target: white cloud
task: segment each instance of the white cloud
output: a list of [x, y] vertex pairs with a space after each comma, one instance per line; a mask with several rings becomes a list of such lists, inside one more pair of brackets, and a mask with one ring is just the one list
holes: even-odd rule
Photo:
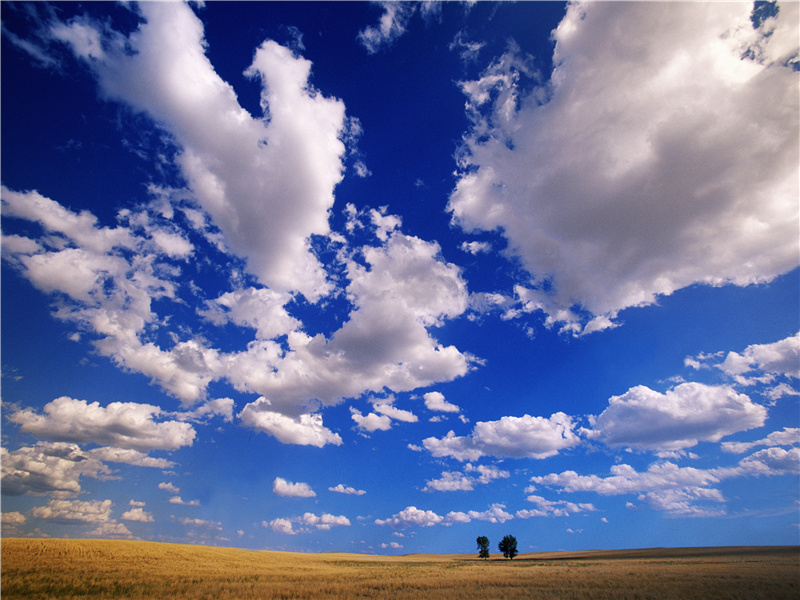
[[181, 524], [185, 526], [196, 527], [202, 527], [206, 528], [215, 529], [221, 531], [222, 529], [221, 523], [197, 518], [187, 518], [179, 518], [178, 520]]
[[741, 460], [738, 466], [731, 470], [731, 475], [760, 475], [771, 476], [787, 474], [800, 475], [800, 448], [793, 447], [788, 450], [781, 448], [772, 447], [761, 450], [746, 458]]
[[493, 466], [478, 465], [478, 466], [468, 463], [464, 470], [472, 475], [466, 475], [460, 472], [444, 471], [439, 479], [431, 480], [426, 481], [426, 485], [422, 491], [469, 491], [473, 490], [475, 484], [486, 484], [495, 479], [510, 477], [510, 473]]
[[[703, 516], [720, 514], [721, 510], [717, 505], [725, 501], [721, 493], [710, 485], [719, 483], [722, 477], [710, 471], [688, 467], [679, 467], [673, 463], [665, 462], [651, 465], [647, 472], [638, 472], [631, 466], [624, 464], [611, 466], [611, 476], [604, 478], [594, 475], [580, 475], [573, 471], [532, 477], [533, 482], [552, 487], [557, 487], [566, 492], [593, 492], [603, 495], [613, 495], [636, 494], [639, 500], [647, 502], [652, 508], [677, 515], [690, 516]], [[709, 507], [708, 502], [717, 503]]]
[[358, 490], [350, 486], [346, 486], [340, 483], [337, 486], [328, 488], [329, 491], [339, 493], [351, 495], [362, 495], [366, 494], [366, 490]]
[[161, 489], [173, 494], [177, 494], [180, 493], [180, 489], [171, 482], [162, 482], [158, 484], [158, 489]]
[[87, 455], [102, 461], [123, 463], [137, 466], [161, 469], [165, 469], [173, 467], [175, 463], [166, 459], [150, 457], [145, 453], [136, 450], [106, 447], [92, 449], [86, 452]]
[[259, 398], [256, 402], [247, 404], [239, 415], [241, 421], [243, 425], [272, 435], [285, 444], [309, 445], [321, 447], [329, 443], [339, 446], [342, 442], [341, 437], [323, 426], [321, 414], [303, 414], [298, 417], [287, 416], [269, 409], [271, 403], [264, 398]]
[[267, 522], [262, 520], [262, 526], [269, 528], [278, 533], [289, 535], [293, 535], [297, 533], [293, 528], [292, 522], [287, 519], [281, 518], [277, 518]]
[[760, 371], [767, 374], [780, 375], [800, 380], [800, 332], [794, 335], [774, 343], [749, 345], [741, 354], [734, 352], [729, 352], [724, 361], [717, 366], [727, 374], [736, 378], [739, 383], [746, 384], [750, 382], [744, 375], [752, 371]]
[[491, 245], [487, 242], [483, 242], [474, 241], [470, 242], [463, 242], [461, 245], [461, 249], [465, 252], [475, 255], [481, 253], [487, 253], [491, 251]]
[[232, 422], [233, 418], [234, 400], [230, 398], [219, 398], [205, 401], [200, 406], [193, 410], [175, 414], [176, 417], [181, 420], [202, 421], [213, 416], [221, 416], [227, 422]]
[[505, 511], [505, 505], [501, 504], [492, 504], [488, 510], [480, 512], [474, 511], [468, 511], [467, 514], [471, 519], [478, 520], [487, 521], [491, 523], [503, 523], [514, 518], [513, 516]]
[[443, 522], [443, 517], [430, 510], [427, 511], [419, 509], [413, 506], [409, 506], [391, 517], [383, 520], [379, 519], [374, 520], [376, 525], [388, 525], [395, 529], [405, 529], [411, 527], [429, 527]]
[[5, 526], [6, 525], [18, 525], [22, 524], [26, 522], [26, 517], [22, 513], [15, 511], [11, 511], [7, 512], [3, 512], [1, 518], [0, 523]]
[[394, 398], [389, 398], [385, 400], [376, 399], [372, 401], [374, 409], [379, 413], [388, 417], [394, 420], [410, 423], [418, 422], [418, 417], [411, 412], [406, 410], [399, 409], [393, 406]]
[[307, 483], [297, 482], [299, 483], [293, 483], [277, 476], [273, 483], [273, 493], [280, 496], [298, 497], [307, 498], [316, 496], [316, 494]]
[[610, 398], [608, 408], [597, 418], [594, 431], [588, 432], [589, 436], [611, 446], [626, 446], [632, 448], [655, 450], [677, 450], [694, 446], [700, 441], [717, 441], [726, 435], [762, 426], [768, 413], [765, 408], [752, 402], [748, 396], [741, 394], [726, 386], [709, 386], [697, 383], [683, 383], [663, 394], [643, 386], [635, 386], [622, 395]]
[[444, 395], [437, 391], [433, 391], [424, 394], [423, 396], [426, 408], [431, 411], [455, 413], [460, 412], [460, 408], [456, 405], [446, 401]]
[[41, 506], [31, 509], [29, 513], [32, 518], [66, 521], [75, 521], [92, 523], [111, 522], [111, 510], [113, 505], [111, 500], [92, 500], [88, 501], [72, 500], [50, 500], [46, 506]]
[[397, 549], [402, 549], [403, 545], [397, 542], [391, 542], [389, 543], [381, 543], [381, 548], [384, 549], [388, 548]]
[[385, 1], [380, 3], [383, 11], [377, 26], [369, 26], [359, 32], [357, 39], [365, 48], [369, 54], [375, 54], [383, 47], [390, 45], [405, 33], [408, 22], [416, 10], [416, 3]]
[[377, 430], [384, 431], [391, 429], [391, 420], [389, 416], [372, 413], [365, 415], [359, 412], [358, 410], [351, 407], [351, 417], [356, 423], [358, 428], [366, 432], [373, 432]]
[[568, 516], [572, 514], [596, 510], [594, 506], [590, 503], [574, 503], [564, 500], [552, 501], [538, 495], [529, 495], [526, 500], [538, 506], [534, 509], [524, 509], [516, 512], [516, 517], [525, 519], [535, 517], [555, 517]]
[[792, 428], [786, 427], [782, 430], [773, 432], [765, 438], [752, 442], [723, 442], [721, 445], [723, 451], [735, 453], [744, 453], [757, 446], [791, 446], [796, 444], [800, 444], [800, 428]]
[[[296, 290], [313, 299], [328, 291], [324, 272], [306, 242], [311, 234], [328, 234], [327, 212], [333, 204], [333, 189], [342, 178], [345, 147], [339, 139], [346, 121], [342, 101], [324, 97], [308, 85], [311, 63], [270, 40], [258, 47], [247, 75], [262, 82], [262, 117], [254, 118], [241, 107], [231, 86], [220, 79], [206, 56], [203, 26], [187, 3], [143, 3], [137, 6], [146, 22], [119, 44], [87, 63], [96, 74], [103, 94], [147, 114], [171, 134], [181, 151], [175, 160], [195, 197], [223, 232], [228, 245], [238, 256], [246, 257], [249, 270], [265, 285], [280, 292]], [[81, 45], [67, 39], [78, 56], [86, 57]], [[102, 27], [86, 24], [97, 36]]]
[[252, 287], [237, 290], [223, 294], [214, 301], [209, 303], [207, 309], [198, 312], [216, 325], [223, 325], [229, 322], [256, 329], [256, 339], [271, 339], [290, 332], [300, 327], [301, 323], [289, 315], [284, 306], [291, 298], [288, 294], [282, 294], [269, 289]]
[[84, 454], [78, 445], [59, 442], [39, 442], [32, 446], [26, 446], [10, 452], [4, 447], [0, 448], [0, 467], [2, 471], [2, 494], [16, 496], [24, 494], [37, 495], [48, 495], [60, 498], [74, 496], [82, 492], [80, 484], [80, 477], [89, 477], [98, 479], [110, 477], [111, 473], [107, 466], [95, 458]]
[[559, 412], [548, 418], [525, 415], [521, 417], [506, 416], [497, 421], [477, 422], [471, 435], [464, 437], [456, 436], [452, 430], [443, 438], [430, 437], [423, 440], [423, 445], [435, 457], [451, 457], [461, 461], [473, 461], [483, 456], [541, 459], [556, 455], [559, 451], [580, 444], [580, 439], [573, 431], [574, 425], [570, 416]]
[[125, 512], [121, 515], [121, 519], [124, 520], [139, 522], [153, 522], [154, 520], [153, 516], [139, 507], [137, 507]]
[[195, 507], [200, 506], [199, 500], [184, 501], [180, 496], [174, 496], [169, 499], [169, 503], [184, 506], [190, 506]]
[[91, 403], [67, 397], [60, 397], [46, 404], [41, 415], [29, 407], [10, 414], [9, 420], [19, 425], [21, 431], [49, 440], [82, 443], [93, 443], [121, 448], [147, 451], [152, 449], [173, 450], [192, 444], [196, 434], [191, 425], [176, 421], [166, 421], [158, 423], [154, 420], [162, 413], [160, 408], [152, 405], [123, 402], [113, 402], [102, 408], [98, 402]]
[[[521, 310], [545, 312], [548, 326], [561, 323], [565, 331], [578, 333], [607, 328], [621, 309], [653, 303], [657, 297], [697, 283], [743, 285], [767, 281], [798, 266], [798, 97], [798, 78], [785, 57], [798, 55], [798, 5], [783, 3], [774, 25], [781, 34], [777, 40], [767, 30], [773, 23], [756, 32], [750, 21], [751, 3], [572, 3], [555, 33], [554, 70], [550, 82], [526, 93], [521, 78], [533, 76], [524, 58], [513, 48], [488, 68], [480, 80], [463, 84], [473, 125], [459, 154], [461, 173], [448, 205], [454, 221], [466, 231], [501, 230], [509, 242], [509, 253], [518, 256], [533, 278], [530, 284], [517, 290]], [[758, 59], [747, 58], [747, 49], [757, 51]]]
[[[335, 526], [350, 526], [351, 523], [348, 518], [342, 515], [337, 516], [327, 513], [317, 515], [306, 511], [302, 516], [293, 518], [277, 518], [267, 522], [262, 520], [262, 526], [271, 529], [276, 532], [288, 535], [294, 535], [300, 533], [305, 533], [310, 532], [312, 527], [318, 530], [328, 530]], [[294, 529], [295, 522], [300, 528]]]

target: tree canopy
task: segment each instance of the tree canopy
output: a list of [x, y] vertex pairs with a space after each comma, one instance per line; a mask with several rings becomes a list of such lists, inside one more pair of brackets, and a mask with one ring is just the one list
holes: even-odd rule
[[498, 546], [499, 550], [503, 553], [504, 557], [508, 559], [512, 559], [518, 554], [517, 547], [517, 541], [515, 537], [510, 535], [505, 535], [501, 541]]
[[489, 551], [489, 539], [485, 536], [480, 536], [476, 539], [479, 552], [479, 558], [487, 559], [490, 556]]

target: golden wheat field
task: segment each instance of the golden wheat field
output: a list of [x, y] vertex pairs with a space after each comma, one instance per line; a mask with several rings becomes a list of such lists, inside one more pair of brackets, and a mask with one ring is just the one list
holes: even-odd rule
[[393, 557], [347, 554], [301, 554], [131, 541], [32, 539], [3, 539], [0, 592], [4, 600], [20, 598], [253, 599], [303, 598], [312, 599], [388, 598], [413, 599], [469, 598], [494, 600], [519, 598], [696, 599], [734, 598], [793, 599], [800, 597], [800, 547], [670, 549], [522, 554], [511, 562], [497, 557], [485, 562], [470, 555], [417, 555]]

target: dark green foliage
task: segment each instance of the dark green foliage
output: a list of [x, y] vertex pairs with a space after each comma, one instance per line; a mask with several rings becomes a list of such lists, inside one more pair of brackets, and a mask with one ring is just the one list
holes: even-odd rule
[[479, 552], [479, 558], [487, 559], [490, 556], [489, 551], [489, 539], [485, 536], [480, 536], [476, 539]]
[[512, 559], [518, 554], [517, 547], [517, 541], [515, 537], [510, 535], [506, 535], [499, 544], [498, 547], [503, 554], [505, 558]]

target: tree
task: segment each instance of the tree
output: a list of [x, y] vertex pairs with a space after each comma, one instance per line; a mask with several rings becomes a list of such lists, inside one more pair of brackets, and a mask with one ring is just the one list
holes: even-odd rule
[[490, 556], [489, 551], [489, 539], [485, 536], [481, 536], [477, 538], [477, 544], [479, 551], [479, 558], [487, 559]]
[[517, 541], [515, 537], [510, 535], [506, 535], [499, 544], [498, 547], [503, 554], [505, 558], [512, 559], [518, 554], [517, 547]]

